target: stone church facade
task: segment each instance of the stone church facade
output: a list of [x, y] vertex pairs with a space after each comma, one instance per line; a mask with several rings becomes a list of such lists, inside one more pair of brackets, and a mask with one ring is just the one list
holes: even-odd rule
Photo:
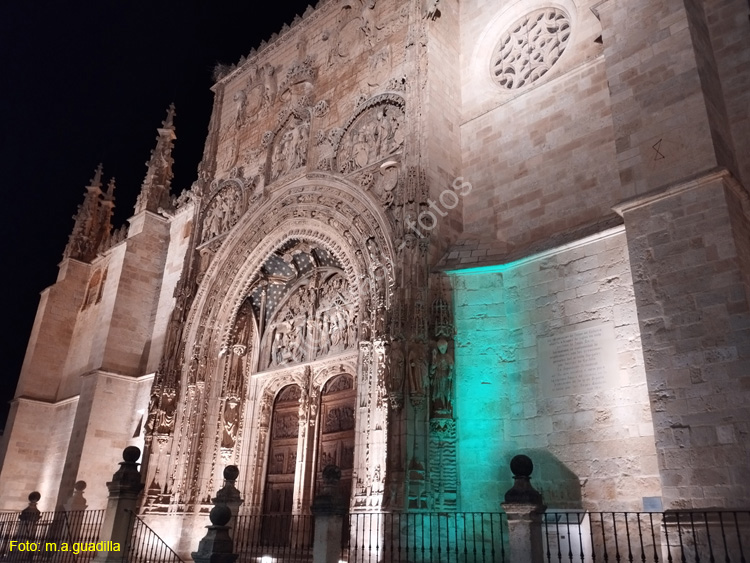
[[124, 228], [111, 231], [112, 185], [104, 188], [100, 169], [87, 188], [56, 281], [42, 296], [2, 448], [0, 504], [17, 509], [31, 490], [40, 490], [44, 510], [64, 504], [77, 480], [86, 480], [89, 507], [103, 507], [107, 490], [101, 486], [128, 444], [143, 448], [143, 512], [156, 526], [207, 511], [226, 464], [239, 466], [244, 513], [307, 514], [324, 466], [337, 464], [351, 511], [497, 511], [511, 482], [507, 462], [519, 452], [535, 460], [534, 482], [551, 507], [605, 510], [747, 506], [750, 416], [750, 199], [750, 78], [747, 6], [742, 0], [528, 0], [490, 3], [477, 0], [324, 0], [233, 66], [217, 69], [215, 104], [195, 184], [177, 198], [170, 194], [172, 150], [176, 137], [173, 108], [161, 126], [134, 214]]

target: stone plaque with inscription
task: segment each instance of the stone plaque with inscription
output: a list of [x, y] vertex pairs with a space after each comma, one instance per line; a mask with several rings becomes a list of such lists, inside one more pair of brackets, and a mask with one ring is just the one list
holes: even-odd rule
[[619, 386], [620, 380], [613, 322], [596, 322], [580, 324], [548, 337], [537, 338], [539, 377], [543, 396], [549, 398], [569, 395], [590, 393]]

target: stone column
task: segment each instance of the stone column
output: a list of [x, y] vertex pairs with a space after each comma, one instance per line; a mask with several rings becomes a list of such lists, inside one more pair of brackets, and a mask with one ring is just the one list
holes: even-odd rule
[[112, 481], [107, 482], [109, 493], [108, 501], [100, 534], [101, 542], [111, 541], [112, 551], [98, 551], [94, 558], [94, 563], [120, 563], [131, 539], [133, 515], [136, 510], [138, 497], [144, 486], [136, 463], [140, 456], [140, 449], [134, 446], [129, 446], [123, 450], [123, 462], [119, 462], [120, 468], [113, 476]]
[[531, 459], [524, 455], [517, 455], [511, 461], [510, 466], [514, 476], [514, 486], [505, 493], [505, 501], [502, 506], [508, 517], [509, 532], [510, 554], [513, 563], [544, 563], [544, 556], [541, 520], [546, 509], [541, 494], [533, 488], [530, 482], [530, 476], [533, 470], [533, 464]]
[[313, 563], [337, 563], [340, 558], [343, 518], [346, 511], [345, 505], [338, 492], [338, 486], [341, 476], [341, 471], [336, 465], [330, 465], [323, 469], [323, 484], [321, 492], [314, 499], [311, 510], [315, 518], [314, 529], [315, 527], [313, 550]]

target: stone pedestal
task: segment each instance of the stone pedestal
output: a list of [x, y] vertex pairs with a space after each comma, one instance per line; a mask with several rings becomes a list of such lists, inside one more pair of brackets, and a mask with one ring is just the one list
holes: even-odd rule
[[207, 528], [207, 533], [201, 540], [197, 551], [191, 553], [194, 563], [232, 563], [238, 558], [238, 554], [233, 553], [233, 541], [229, 534], [229, 526], [226, 526], [233, 516], [231, 510], [227, 505], [221, 504], [217, 504], [211, 511], [209, 516], [211, 523]]
[[231, 465], [225, 468], [223, 474], [225, 481], [223, 486], [217, 493], [213, 501], [215, 505], [209, 516], [211, 523], [207, 528], [207, 534], [200, 540], [198, 550], [190, 553], [195, 563], [232, 563], [240, 556], [234, 553], [233, 541], [229, 533], [230, 526], [228, 524], [236, 517], [239, 506], [242, 502], [239, 492], [234, 485], [239, 473], [238, 467]]
[[20, 530], [19, 537], [24, 540], [34, 541], [36, 538], [36, 533], [37, 525], [41, 517], [41, 513], [37, 507], [37, 504], [41, 497], [40, 492], [34, 491], [28, 495], [29, 504], [25, 509], [20, 512], [19, 519], [20, 523], [19, 530]]
[[240, 492], [236, 487], [235, 483], [239, 473], [237, 466], [231, 465], [225, 468], [223, 472], [224, 482], [222, 488], [217, 491], [216, 497], [211, 501], [216, 505], [225, 505], [231, 510], [231, 518], [227, 525], [231, 528], [234, 524], [240, 506], [243, 502]]
[[311, 507], [312, 512], [315, 518], [315, 527], [313, 551], [313, 563], [337, 563], [340, 559], [343, 519], [345, 511], [345, 506], [338, 494], [338, 485], [341, 475], [340, 469], [332, 464], [323, 469], [323, 484], [321, 492], [315, 498]]
[[541, 495], [530, 483], [530, 476], [533, 469], [533, 462], [526, 456], [520, 455], [513, 458], [510, 465], [514, 476], [514, 486], [505, 494], [505, 502], [502, 506], [508, 517], [510, 555], [513, 563], [544, 563], [544, 555], [541, 523], [543, 515], [546, 509]]
[[136, 462], [140, 456], [140, 449], [134, 446], [128, 446], [123, 452], [123, 462], [119, 462], [120, 468], [113, 476], [112, 481], [107, 483], [109, 493], [108, 502], [100, 534], [100, 540], [104, 542], [111, 541], [112, 551], [98, 551], [94, 558], [94, 563], [120, 563], [128, 546], [132, 532], [132, 524], [137, 505], [137, 499], [143, 487]]

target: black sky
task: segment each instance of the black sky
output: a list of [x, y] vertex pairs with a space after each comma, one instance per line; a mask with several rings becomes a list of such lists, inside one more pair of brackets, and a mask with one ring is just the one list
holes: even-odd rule
[[98, 162], [104, 163], [104, 181], [115, 175], [117, 182], [114, 226], [121, 225], [131, 215], [157, 131], [171, 101], [177, 104], [174, 193], [191, 186], [202, 151], [213, 99], [211, 73], [216, 63], [236, 63], [238, 59], [304, 11], [309, 1], [290, 0], [268, 3], [187, 0], [171, 1], [90, 1], [9, 0], [0, 4], [0, 178], [3, 185], [0, 192], [0, 240], [4, 246], [0, 296], [5, 328], [0, 343], [3, 361], [0, 373], [0, 429], [7, 416], [7, 401], [13, 396], [41, 291], [55, 281], [59, 261], [73, 225], [72, 218]]

